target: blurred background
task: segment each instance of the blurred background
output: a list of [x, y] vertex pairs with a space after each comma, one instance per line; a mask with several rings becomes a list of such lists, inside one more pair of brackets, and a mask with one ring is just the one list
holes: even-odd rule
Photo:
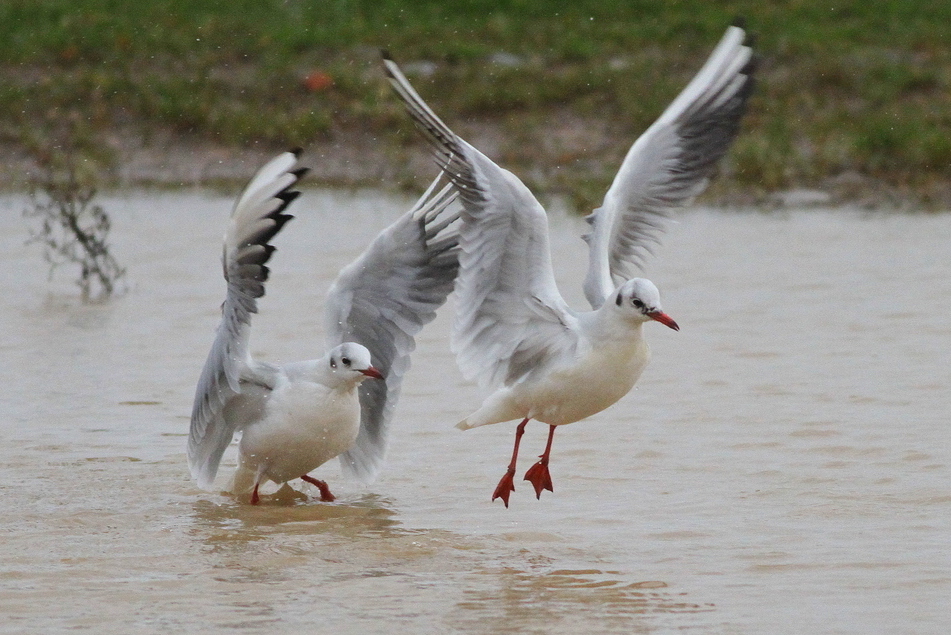
[[120, 0], [6, 0], [0, 4], [0, 143], [4, 145], [2, 186], [16, 191], [46, 153], [63, 151], [79, 156], [86, 172], [107, 185], [187, 184], [242, 180], [274, 150], [301, 145], [314, 157], [312, 183], [418, 189], [435, 172], [416, 134], [383, 78], [378, 51], [388, 49], [430, 104], [458, 132], [540, 192], [564, 197], [581, 213], [596, 205], [627, 149], [697, 71], [730, 22], [743, 15], [761, 58], [758, 88], [740, 136], [705, 202], [807, 202], [948, 208], [951, 197], [951, 1], [901, 1], [764, 2], [553, 0], [436, 1], [356, 0], [160, 0], [130, 3]]
[[[893, 213], [889, 210], [951, 210], [951, 1], [501, 0], [0, 0], [0, 312], [4, 326], [0, 372], [0, 476], [7, 502], [0, 526], [6, 551], [0, 583], [0, 632], [191, 633], [211, 633], [614, 634], [947, 633], [951, 579], [947, 361], [951, 356], [951, 213]], [[488, 500], [512, 445], [512, 426], [491, 426], [463, 435], [451, 427], [481, 401], [478, 388], [462, 380], [448, 346], [453, 300], [421, 334], [399, 403], [387, 468], [369, 488], [340, 478], [335, 463], [320, 470], [341, 500], [331, 505], [289, 498], [254, 508], [194, 487], [184, 451], [194, 386], [221, 314], [221, 235], [242, 182], [277, 151], [302, 145], [310, 173], [292, 225], [278, 236], [262, 313], [254, 318], [253, 355], [273, 362], [309, 357], [319, 348], [321, 299], [339, 270], [409, 206], [437, 169], [381, 72], [380, 48], [389, 50], [422, 95], [455, 130], [527, 183], [552, 210], [550, 228], [558, 284], [578, 308], [587, 257], [580, 214], [597, 205], [629, 147], [695, 74], [735, 17], [744, 15], [761, 60], [759, 83], [738, 138], [697, 207], [680, 212], [646, 270], [684, 330], [650, 329], [654, 362], [625, 401], [558, 436], [557, 492], [536, 501], [522, 484], [510, 510]], [[545, 426], [529, 426], [521, 461], [544, 446]]]

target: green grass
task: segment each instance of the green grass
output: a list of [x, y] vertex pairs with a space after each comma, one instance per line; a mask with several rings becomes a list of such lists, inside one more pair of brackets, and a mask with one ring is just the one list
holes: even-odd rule
[[[951, 2], [892, 0], [876, 2], [776, 2], [533, 0], [479, 1], [307, 0], [149, 1], [99, 0], [7, 0], [0, 5], [0, 107], [4, 113], [0, 133], [7, 143], [20, 143], [27, 132], [67, 121], [91, 137], [130, 127], [147, 138], [155, 129], [227, 145], [306, 145], [334, 133], [369, 130], [404, 154], [416, 141], [396, 100], [390, 95], [380, 72], [378, 50], [386, 47], [401, 63], [432, 62], [434, 73], [412, 78], [423, 96], [461, 133], [470, 123], [500, 130], [499, 158], [535, 185], [577, 193], [585, 206], [603, 189], [630, 143], [661, 111], [696, 70], [734, 16], [744, 15], [763, 59], [757, 92], [743, 130], [724, 169], [719, 190], [761, 192], [796, 186], [820, 185], [842, 173], [856, 173], [924, 197], [951, 178]], [[599, 128], [588, 146], [548, 139], [564, 118]], [[308, 91], [301, 80], [315, 69], [328, 74], [334, 83], [326, 90]], [[516, 67], [492, 61], [499, 52], [516, 57]]]

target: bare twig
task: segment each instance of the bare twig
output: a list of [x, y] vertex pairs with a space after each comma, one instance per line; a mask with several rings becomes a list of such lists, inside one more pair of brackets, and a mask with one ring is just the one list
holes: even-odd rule
[[101, 205], [93, 204], [97, 189], [91, 182], [91, 178], [82, 178], [77, 168], [76, 153], [58, 146], [51, 151], [35, 152], [42, 175], [32, 181], [30, 191], [30, 206], [22, 211], [25, 217], [39, 220], [39, 226], [31, 228], [28, 242], [43, 245], [44, 259], [49, 263], [51, 279], [57, 268], [72, 263], [78, 265], [80, 270], [77, 282], [85, 300], [106, 298], [117, 291], [117, 281], [124, 276], [125, 271], [110, 252], [107, 240], [111, 225], [109, 216]]

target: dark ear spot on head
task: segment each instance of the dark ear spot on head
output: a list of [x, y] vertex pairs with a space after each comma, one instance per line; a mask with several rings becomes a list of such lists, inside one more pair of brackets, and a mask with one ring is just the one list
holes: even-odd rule
[[621, 306], [622, 304], [622, 294], [620, 291], [617, 295], [616, 302], [616, 306]]
[[337, 365], [335, 359], [331, 358], [330, 361], [330, 367], [333, 369], [335, 369]]

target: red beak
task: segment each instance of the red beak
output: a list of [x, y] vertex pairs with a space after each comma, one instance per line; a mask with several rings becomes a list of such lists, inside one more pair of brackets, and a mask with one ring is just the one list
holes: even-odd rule
[[372, 365], [366, 369], [361, 371], [365, 376], [377, 379], [384, 379], [384, 377], [380, 371], [374, 367]]
[[656, 311], [645, 314], [650, 318], [676, 331], [679, 331], [679, 325], [668, 315], [661, 311]]

